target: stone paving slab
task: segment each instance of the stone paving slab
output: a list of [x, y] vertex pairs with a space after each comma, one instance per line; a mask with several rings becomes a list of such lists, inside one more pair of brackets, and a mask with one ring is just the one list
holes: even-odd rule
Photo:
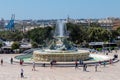
[[[3, 65], [0, 65], [0, 80], [120, 80], [120, 62], [118, 62], [114, 64], [110, 65], [106, 65], [105, 68], [103, 65], [99, 66], [98, 65], [98, 70], [99, 71], [95, 72], [95, 67], [93, 66], [88, 66], [86, 73], [81, 66], [77, 69], [74, 68], [76, 67], [51, 67], [53, 68], [47, 67], [36, 67], [36, 71], [32, 71], [32, 65], [26, 65], [22, 66], [17, 63], [14, 63], [13, 65], [9, 63], [10, 58], [18, 54], [0, 54], [0, 60], [2, 57], [4, 61]], [[23, 68], [24, 70], [24, 74], [25, 78], [20, 78], [20, 69]], [[118, 55], [120, 56], [120, 51], [118, 51]], [[109, 55], [114, 55], [114, 53], [110, 53]]]

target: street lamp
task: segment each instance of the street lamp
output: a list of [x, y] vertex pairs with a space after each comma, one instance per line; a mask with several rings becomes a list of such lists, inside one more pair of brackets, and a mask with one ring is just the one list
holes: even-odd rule
[[110, 41], [111, 37], [110, 39], [110, 34], [108, 35], [109, 37], [109, 43], [108, 48], [109, 46], [109, 53], [110, 51]]

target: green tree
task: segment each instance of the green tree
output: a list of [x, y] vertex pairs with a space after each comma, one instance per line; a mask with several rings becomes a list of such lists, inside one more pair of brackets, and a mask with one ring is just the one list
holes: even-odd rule
[[69, 32], [69, 40], [75, 43], [76, 44], [80, 44], [81, 43], [86, 39], [87, 35], [86, 30], [88, 30], [84, 27], [83, 27], [80, 25], [69, 23], [67, 23], [67, 28]]
[[14, 31], [0, 31], [0, 37], [3, 39], [11, 41], [21, 41], [24, 36], [22, 32], [18, 31], [12, 32]]
[[116, 29], [118, 30], [116, 30], [119, 35], [120, 35], [120, 27], [118, 28]]
[[97, 27], [90, 27], [87, 32], [88, 32], [88, 34], [89, 42], [96, 41], [108, 41], [109, 39], [110, 37], [111, 39], [112, 33], [110, 31], [103, 28]]
[[101, 26], [97, 23], [90, 23], [90, 27], [99, 27]]
[[12, 47], [13, 50], [21, 48], [20, 47], [20, 46], [19, 42], [14, 42], [11, 47]]
[[52, 35], [51, 31], [54, 29], [50, 27], [45, 27], [47, 28], [36, 28], [32, 30], [27, 32], [28, 38], [30, 38], [32, 41], [42, 45], [46, 43], [45, 42], [47, 39], [48, 43], [51, 38], [52, 40]]
[[38, 44], [35, 42], [33, 42], [31, 43], [33, 48], [38, 48]]

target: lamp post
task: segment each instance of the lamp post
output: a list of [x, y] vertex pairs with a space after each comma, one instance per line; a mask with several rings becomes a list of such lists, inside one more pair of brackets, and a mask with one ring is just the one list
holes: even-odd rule
[[110, 33], [109, 35], [109, 53], [110, 51]]
[[110, 30], [107, 26], [108, 34], [108, 48], [110, 52], [110, 36], [111, 38], [110, 31]]

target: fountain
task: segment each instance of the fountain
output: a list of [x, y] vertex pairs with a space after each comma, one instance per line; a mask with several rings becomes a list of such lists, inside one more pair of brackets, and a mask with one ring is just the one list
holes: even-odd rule
[[61, 20], [59, 20], [56, 25], [54, 35], [54, 39], [51, 44], [47, 49], [39, 50], [35, 50], [33, 53], [33, 59], [36, 61], [48, 61], [55, 60], [61, 62], [65, 62], [79, 60], [85, 60], [89, 58], [89, 51], [85, 50], [80, 50], [73, 46], [73, 44], [69, 41], [66, 39], [69, 38], [68, 33], [65, 22]]
[[69, 64], [67, 65], [71, 64], [75, 64], [74, 63], [73, 61], [80, 60], [84, 60], [84, 63], [89, 64], [93, 64], [99, 62], [105, 62], [105, 61], [109, 63], [109, 60], [114, 58], [111, 56], [100, 54], [92, 54], [92, 53], [90, 54], [88, 50], [83, 50], [82, 48], [82, 50], [75, 47], [74, 46], [71, 42], [66, 39], [69, 38], [69, 35], [66, 28], [65, 22], [64, 22], [60, 20], [59, 20], [56, 25], [54, 35], [54, 41], [53, 39], [51, 43], [47, 48], [43, 49], [38, 49], [40, 48], [35, 49], [31, 49], [24, 52], [24, 54], [15, 56], [14, 61], [15, 62], [19, 62], [21, 58], [22, 59], [24, 60], [24, 63], [33, 63], [33, 61], [34, 61], [39, 64], [43, 64], [44, 63], [49, 64], [49, 62], [53, 60], [57, 61], [57, 64], [61, 64], [62, 65], [67, 64], [65, 65]]

